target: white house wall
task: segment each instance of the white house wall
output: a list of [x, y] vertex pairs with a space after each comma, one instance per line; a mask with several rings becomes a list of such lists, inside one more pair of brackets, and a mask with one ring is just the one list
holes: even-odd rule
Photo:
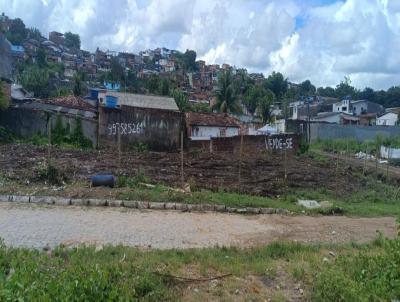
[[398, 119], [398, 115], [394, 113], [388, 113], [382, 116], [377, 118], [376, 124], [378, 125], [385, 126], [395, 126]]
[[[239, 135], [239, 128], [235, 127], [223, 127], [201, 126], [192, 126], [191, 138], [193, 139], [202, 140], [210, 139], [212, 137], [230, 137]], [[223, 135], [224, 130], [225, 128], [225, 135]]]

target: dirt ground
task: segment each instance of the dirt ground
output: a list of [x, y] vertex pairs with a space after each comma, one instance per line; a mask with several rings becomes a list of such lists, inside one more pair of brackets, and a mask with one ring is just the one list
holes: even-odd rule
[[[315, 161], [305, 156], [287, 155], [286, 166], [283, 152], [263, 154], [257, 157], [243, 155], [239, 186], [239, 160], [237, 155], [227, 153], [185, 152], [184, 157], [184, 179], [193, 187], [217, 190], [239, 191], [253, 195], [272, 196], [281, 195], [285, 189], [285, 169], [287, 173], [286, 185], [290, 189], [306, 189], [323, 188], [335, 190], [337, 181], [337, 187], [342, 192], [350, 192], [359, 188], [358, 180], [354, 175], [354, 168], [344, 165], [340, 167], [336, 174], [335, 161], [324, 163]], [[180, 153], [159, 153], [153, 152], [137, 153], [133, 151], [123, 152], [120, 159], [117, 152], [109, 150], [102, 150], [84, 151], [60, 149], [53, 147], [51, 151], [51, 157], [59, 169], [66, 175], [69, 180], [89, 180], [91, 176], [100, 173], [109, 173], [133, 176], [140, 170], [154, 182], [175, 186], [180, 183]], [[21, 144], [0, 145], [0, 171], [5, 174], [8, 178], [24, 182], [35, 179], [35, 172], [39, 164], [45, 162], [47, 157], [47, 148]]]

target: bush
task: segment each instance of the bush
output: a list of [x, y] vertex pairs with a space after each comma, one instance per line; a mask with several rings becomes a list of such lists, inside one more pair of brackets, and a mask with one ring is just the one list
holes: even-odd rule
[[52, 161], [48, 161], [50, 162], [41, 163], [37, 166], [35, 170], [36, 174], [36, 178], [39, 180], [48, 182], [49, 184], [56, 185], [61, 185], [66, 179], [65, 175], [60, 171]]
[[382, 250], [379, 254], [369, 254], [368, 251], [363, 251], [358, 255], [353, 254], [340, 256], [334, 264], [324, 266], [321, 273], [317, 274], [313, 296], [314, 300], [319, 301], [394, 301], [400, 297], [400, 239], [395, 240], [384, 240], [379, 244], [383, 245]]
[[1, 127], [0, 125], [0, 142], [3, 143], [9, 143], [14, 141], [14, 136], [11, 131], [7, 128]]
[[143, 169], [141, 168], [139, 168], [139, 169], [136, 176], [132, 177], [122, 176], [118, 177], [117, 182], [117, 187], [127, 187], [132, 188], [136, 187], [139, 183], [148, 183], [151, 181], [150, 180], [145, 174]]

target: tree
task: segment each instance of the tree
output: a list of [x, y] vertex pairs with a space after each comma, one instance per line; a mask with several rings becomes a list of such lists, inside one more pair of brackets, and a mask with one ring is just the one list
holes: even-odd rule
[[173, 92], [173, 96], [178, 107], [181, 112], [185, 112], [189, 111], [190, 104], [189, 104], [187, 96], [181, 91], [177, 89], [176, 88]]
[[32, 28], [28, 28], [27, 31], [27, 38], [30, 39], [34, 39], [38, 41], [40, 41], [40, 40], [42, 37], [41, 33], [37, 28], [33, 27]]
[[5, 85], [1, 80], [0, 83], [0, 111], [6, 110], [8, 108], [9, 104], [9, 98], [6, 93]]
[[317, 95], [327, 97], [336, 97], [335, 89], [331, 87], [319, 87], [317, 90]]
[[46, 67], [47, 66], [46, 55], [44, 50], [42, 47], [38, 49], [37, 54], [37, 63], [40, 68]]
[[74, 85], [73, 90], [73, 94], [76, 96], [81, 96], [83, 93], [84, 88], [83, 87], [83, 80], [82, 82], [83, 75], [79, 73], [75, 73], [74, 78], [73, 76]]
[[74, 34], [70, 32], [66, 32], [64, 35], [64, 45], [69, 48], [71, 48], [80, 49], [81, 43], [81, 42], [79, 34]]
[[254, 114], [259, 106], [259, 103], [260, 105], [262, 99], [267, 95], [267, 90], [261, 85], [254, 85], [253, 87], [252, 85], [244, 98], [243, 103], [249, 112], [249, 113]]
[[265, 95], [259, 99], [258, 104], [258, 109], [263, 121], [263, 123], [267, 123], [270, 122], [271, 118], [271, 106], [273, 105], [275, 97], [274, 93], [270, 90], [269, 89], [265, 91]]
[[146, 81], [146, 87], [151, 94], [158, 94], [160, 85], [160, 79], [158, 75], [152, 74]]
[[341, 83], [337, 85], [335, 89], [335, 93], [336, 97], [341, 98], [349, 97], [355, 99], [357, 96], [358, 91], [352, 86], [351, 85], [351, 81], [349, 77], [345, 77], [343, 81], [341, 81]]
[[183, 59], [185, 66], [186, 70], [190, 71], [194, 71], [197, 70], [196, 59], [197, 55], [195, 51], [191, 50], [186, 50], [186, 51], [183, 55]]
[[372, 88], [366, 87], [364, 90], [359, 93], [359, 98], [365, 100], [374, 101], [375, 99], [375, 92]]
[[269, 89], [273, 92], [279, 102], [282, 99], [286, 92], [288, 88], [288, 80], [284, 78], [282, 74], [279, 72], [275, 72], [275, 71], [265, 80], [264, 84], [264, 88]]
[[9, 25], [9, 30], [6, 35], [7, 39], [13, 44], [16, 45], [20, 45], [26, 39], [27, 35], [27, 31], [25, 25], [21, 19], [19, 18], [15, 18], [17, 19], [12, 20], [10, 26]]
[[309, 80], [305, 80], [304, 82], [300, 83], [300, 94], [304, 96], [308, 96], [315, 95], [316, 91], [316, 87], [313, 85], [312, 84]]
[[113, 57], [111, 60], [110, 65], [111, 72], [109, 75], [109, 80], [116, 82], [119, 82], [123, 80], [125, 76], [123, 67], [119, 62], [117, 58]]
[[164, 96], [168, 96], [170, 93], [170, 81], [166, 78], [162, 77], [161, 80], [159, 90], [160, 90], [160, 94]]
[[225, 70], [222, 74], [218, 81], [218, 89], [215, 95], [217, 101], [213, 108], [214, 109], [219, 112], [230, 113], [240, 113], [241, 109], [235, 90], [233, 86], [233, 79], [231, 70]]
[[19, 79], [20, 82], [25, 89], [34, 93], [35, 97], [40, 97], [45, 98], [49, 96], [49, 73], [47, 69], [40, 69], [37, 65], [33, 65], [24, 69], [24, 70], [20, 76]]

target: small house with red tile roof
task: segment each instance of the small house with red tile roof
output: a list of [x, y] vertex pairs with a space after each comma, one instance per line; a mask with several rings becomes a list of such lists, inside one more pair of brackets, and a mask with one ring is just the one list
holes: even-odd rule
[[203, 113], [189, 112], [185, 114], [185, 119], [187, 131], [187, 136], [192, 140], [209, 140], [216, 137], [227, 137], [238, 136], [240, 132], [241, 125], [237, 119], [224, 113]]

